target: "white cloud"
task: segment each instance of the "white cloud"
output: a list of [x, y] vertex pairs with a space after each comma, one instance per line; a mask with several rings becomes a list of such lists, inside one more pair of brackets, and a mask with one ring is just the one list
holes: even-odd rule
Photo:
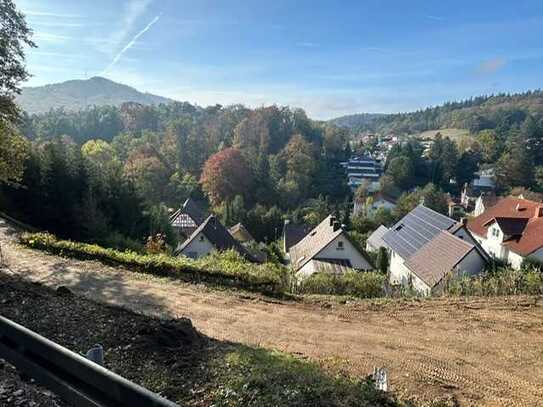
[[125, 6], [119, 29], [113, 32], [106, 41], [102, 44], [105, 45], [103, 51], [112, 55], [115, 51], [131, 32], [139, 17], [143, 15], [150, 4], [152, 0], [130, 0]]
[[72, 39], [72, 37], [64, 35], [55, 34], [46, 32], [36, 32], [33, 37], [33, 40], [39, 45], [40, 42], [44, 42], [58, 44], [63, 44]]
[[124, 53], [130, 49], [142, 35], [146, 32], [159, 20], [160, 16], [155, 16], [151, 22], [147, 24], [147, 26], [135, 35], [115, 56], [111, 62], [104, 70], [102, 73], [102, 75], [107, 73], [110, 69], [112, 67], [117, 63]]
[[54, 12], [46, 12], [31, 10], [23, 10], [23, 13], [28, 16], [35, 17], [44, 17], [65, 18], [79, 18], [82, 16], [75, 14], [58, 13]]

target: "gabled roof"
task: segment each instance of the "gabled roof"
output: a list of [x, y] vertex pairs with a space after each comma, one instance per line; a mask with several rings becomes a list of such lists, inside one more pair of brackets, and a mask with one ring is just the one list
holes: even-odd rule
[[383, 247], [387, 248], [388, 246], [386, 242], [383, 239], [384, 234], [389, 230], [386, 226], [382, 225], [381, 225], [368, 237], [367, 241], [370, 245], [377, 249]]
[[476, 235], [486, 238], [487, 234], [488, 228], [495, 220], [501, 228], [505, 228], [504, 233], [508, 235], [507, 231], [511, 233], [510, 238], [504, 241], [504, 245], [514, 252], [522, 256], [527, 256], [543, 247], [543, 218], [542, 203], [514, 197], [506, 197], [501, 200], [477, 217], [468, 221], [468, 229]]
[[177, 252], [181, 252], [202, 233], [209, 241], [214, 246], [217, 251], [224, 251], [232, 249], [235, 250], [248, 260], [256, 262], [256, 260], [239, 242], [234, 239], [230, 233], [214, 215], [210, 215], [191, 235], [179, 248]]
[[417, 276], [430, 287], [434, 287], [437, 284], [469, 253], [473, 250], [475, 250], [475, 246], [461, 239], [446, 231], [441, 231], [431, 240], [424, 245], [412, 256], [404, 264]]
[[450, 218], [422, 205], [419, 205], [399, 221], [384, 234], [382, 238], [385, 243], [395, 252], [399, 254], [402, 258], [406, 259], [413, 255], [423, 246], [431, 240], [442, 231], [447, 231], [458, 225], [458, 222]]
[[525, 218], [516, 218], [500, 217], [496, 217], [491, 220], [488, 224], [489, 225], [494, 222], [496, 222], [503, 233], [507, 236], [513, 236], [522, 235], [523, 232], [529, 220]]
[[283, 231], [284, 239], [285, 251], [289, 252], [291, 248], [303, 239], [310, 232], [312, 228], [308, 225], [303, 224], [299, 224], [285, 223]]
[[[300, 269], [315, 257], [337, 237], [343, 234], [347, 240], [349, 238], [334, 216], [330, 215], [325, 219], [297, 244], [291, 248], [290, 252], [289, 252], [292, 264], [296, 271]], [[367, 257], [360, 253], [360, 254], [365, 258]]]
[[170, 222], [172, 223], [176, 220], [179, 215], [184, 214], [188, 215], [197, 225], [201, 224], [206, 220], [206, 216], [205, 212], [192, 198], [188, 198], [184, 203], [182, 207], [175, 212], [170, 217]]
[[242, 223], [237, 223], [236, 225], [232, 226], [229, 230], [229, 231], [232, 235], [239, 234], [241, 238], [240, 240], [243, 242], [256, 241], [253, 237], [245, 227]]

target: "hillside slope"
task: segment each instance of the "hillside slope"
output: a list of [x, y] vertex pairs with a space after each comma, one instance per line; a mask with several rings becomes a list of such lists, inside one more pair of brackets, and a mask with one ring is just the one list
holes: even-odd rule
[[474, 132], [484, 129], [502, 126], [509, 128], [513, 125], [522, 123], [528, 114], [540, 121], [543, 117], [543, 91], [538, 90], [515, 94], [502, 94], [476, 97], [457, 102], [449, 102], [442, 105], [413, 112], [382, 115], [357, 114], [334, 119], [330, 122], [355, 130], [400, 134], [404, 133], [411, 134], [437, 129], [450, 128], [464, 129]]
[[106, 266], [96, 261], [81, 261], [49, 255], [22, 247], [16, 243], [17, 233], [0, 219], [0, 241], [11, 271], [29, 280], [53, 287], [67, 286], [74, 294], [141, 313], [166, 317], [181, 315], [191, 319], [199, 332], [221, 341], [284, 351], [324, 362], [331, 361], [343, 371], [358, 377], [366, 376], [376, 365], [389, 368], [392, 390], [399, 395], [416, 395], [420, 404], [432, 402], [439, 398], [456, 401], [448, 405], [464, 405], [491, 406], [511, 404], [533, 406], [543, 399], [543, 361], [539, 351], [543, 345], [543, 303], [538, 297], [442, 298], [421, 301], [395, 300], [384, 302], [359, 301], [343, 305], [335, 302], [295, 302], [231, 291], [216, 291], [206, 287], [141, 274], [118, 267]]
[[57, 108], [62, 108], [72, 111], [80, 110], [86, 107], [95, 105], [99, 106], [108, 105], [118, 106], [126, 102], [136, 102], [145, 105], [153, 105], [172, 102], [173, 100], [148, 93], [143, 93], [129, 86], [117, 83], [101, 77], [94, 77], [87, 80], [72, 80], [60, 83], [36, 87], [29, 87], [23, 88], [22, 93], [16, 99], [17, 103], [28, 113], [42, 113]]

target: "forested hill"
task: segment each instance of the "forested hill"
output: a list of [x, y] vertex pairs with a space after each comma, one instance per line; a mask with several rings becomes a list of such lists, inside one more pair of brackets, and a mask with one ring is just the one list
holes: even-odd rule
[[162, 103], [171, 103], [171, 99], [147, 93], [143, 93], [129, 86], [117, 83], [101, 77], [94, 77], [87, 80], [74, 80], [37, 87], [31, 87], [23, 88], [22, 93], [15, 101], [28, 113], [40, 113], [47, 112], [52, 109], [62, 108], [72, 111], [80, 110], [92, 105], [101, 106], [107, 105], [118, 106], [126, 102], [135, 102], [144, 105], [156, 105]]
[[366, 127], [370, 128], [374, 124], [376, 120], [387, 116], [386, 114], [372, 113], [362, 113], [358, 114], [355, 114], [343, 116], [328, 121], [332, 124], [340, 127], [357, 129], [355, 128], [362, 128]]
[[359, 114], [340, 117], [332, 120], [335, 124], [355, 130], [400, 134], [407, 133], [416, 133], [428, 130], [444, 128], [456, 128], [465, 129], [475, 132], [485, 129], [507, 126], [517, 123], [522, 123], [529, 114], [540, 120], [543, 116], [543, 91], [536, 90], [515, 94], [502, 94], [476, 97], [458, 102], [450, 102], [443, 105], [409, 113], [378, 115]]

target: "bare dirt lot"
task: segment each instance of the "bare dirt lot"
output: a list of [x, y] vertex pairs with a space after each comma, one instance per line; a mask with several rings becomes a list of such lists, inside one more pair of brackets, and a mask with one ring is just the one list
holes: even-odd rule
[[74, 292], [96, 300], [119, 305], [147, 314], [190, 318], [198, 330], [216, 339], [274, 348], [323, 360], [355, 374], [365, 375], [378, 365], [389, 368], [392, 389], [400, 396], [417, 398], [421, 402], [448, 397], [461, 405], [532, 406], [543, 405], [543, 299], [531, 297], [464, 299], [403, 300], [384, 302], [362, 301], [350, 304], [322, 303], [315, 304], [280, 301], [259, 296], [209, 290], [204, 287], [146, 276], [94, 262], [65, 259], [20, 247], [14, 243], [16, 232], [0, 221], [0, 241], [11, 272], [53, 287], [66, 285]]

